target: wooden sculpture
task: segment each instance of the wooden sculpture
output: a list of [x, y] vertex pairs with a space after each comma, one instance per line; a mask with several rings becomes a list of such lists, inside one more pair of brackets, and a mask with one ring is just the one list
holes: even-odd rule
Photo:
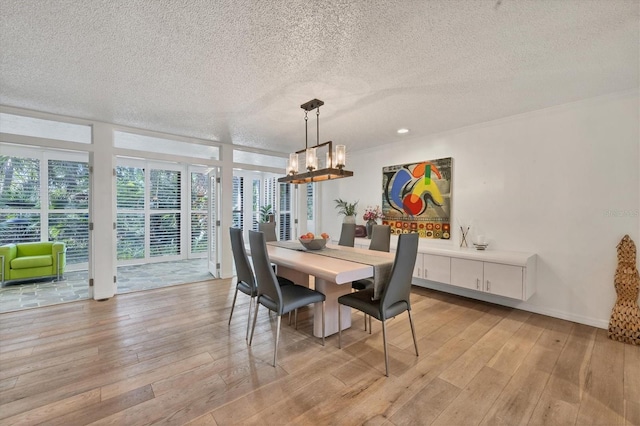
[[625, 235], [617, 246], [617, 252], [618, 264], [615, 275], [614, 284], [617, 296], [616, 302], [613, 308], [609, 325], [608, 335], [611, 339], [635, 345], [640, 345], [640, 309], [638, 305], [638, 298], [640, 287], [640, 279], [636, 265], [636, 246], [629, 236]]

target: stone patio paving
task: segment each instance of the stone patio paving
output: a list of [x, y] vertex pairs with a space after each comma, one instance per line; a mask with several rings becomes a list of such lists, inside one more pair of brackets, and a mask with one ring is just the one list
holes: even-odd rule
[[[89, 298], [88, 271], [78, 271], [66, 272], [62, 280], [57, 282], [50, 278], [26, 283], [6, 284], [0, 290], [0, 313], [45, 306]], [[118, 294], [140, 291], [156, 288], [208, 280], [215, 278], [207, 271], [207, 258], [139, 265], [123, 266], [117, 268], [118, 286]]]

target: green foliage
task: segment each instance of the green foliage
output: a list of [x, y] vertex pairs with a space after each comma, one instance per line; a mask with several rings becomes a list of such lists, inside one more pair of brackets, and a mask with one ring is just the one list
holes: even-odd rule
[[346, 216], [355, 216], [357, 213], [356, 207], [357, 209], [358, 200], [354, 203], [350, 203], [346, 201], [339, 198], [339, 199], [334, 200], [336, 204], [335, 208], [338, 209], [338, 214]]
[[259, 211], [260, 217], [260, 221], [261, 223], [265, 223], [269, 221], [269, 216], [274, 214], [274, 212], [271, 205], [269, 204], [264, 206], [260, 207]]

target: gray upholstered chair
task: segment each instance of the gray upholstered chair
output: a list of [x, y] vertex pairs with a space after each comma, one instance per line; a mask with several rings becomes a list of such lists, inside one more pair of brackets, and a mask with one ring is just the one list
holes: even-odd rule
[[[411, 315], [410, 295], [412, 278], [418, 247], [418, 233], [400, 234], [393, 266], [389, 280], [383, 290], [380, 299], [373, 300], [374, 289], [367, 289], [338, 297], [338, 303], [361, 311], [368, 315], [377, 319], [382, 323], [386, 376], [389, 376], [389, 366], [386, 335], [386, 320], [394, 317], [407, 310], [416, 354], [418, 357], [418, 350], [414, 327]], [[338, 324], [341, 324], [341, 309], [338, 309]], [[339, 327], [339, 348], [341, 348], [341, 331]]]
[[322, 341], [323, 347], [325, 342], [325, 306], [324, 302], [326, 298], [324, 294], [300, 285], [279, 286], [275, 273], [271, 267], [266, 246], [265, 235], [261, 232], [249, 231], [250, 248], [257, 284], [257, 302], [253, 318], [253, 322], [249, 344], [251, 345], [256, 323], [259, 306], [262, 305], [277, 314], [276, 337], [273, 362], [274, 368], [276, 364], [277, 352], [280, 333], [281, 316], [309, 304], [322, 303]]
[[262, 222], [264, 223], [259, 223], [259, 231], [263, 232], [265, 234], [265, 238], [266, 242], [277, 241], [276, 227], [276, 223], [274, 222]]
[[354, 247], [355, 237], [355, 227], [356, 227], [355, 223], [343, 223], [342, 225], [340, 237], [338, 245], [343, 246]]
[[[369, 250], [373, 250], [386, 252], [390, 252], [390, 241], [391, 229], [389, 225], [379, 225], [377, 224], [372, 226], [372, 235], [369, 247]], [[352, 282], [352, 288], [358, 291], [373, 287], [373, 279], [362, 279]], [[365, 312], [364, 319], [364, 329], [367, 330], [367, 315]], [[371, 334], [371, 319], [369, 316], [369, 331]]]
[[[254, 275], [250, 265], [244, 244], [242, 229], [236, 228], [230, 228], [230, 234], [232, 250], [236, 270], [237, 282], [228, 323], [230, 325], [238, 292], [238, 290], [250, 297], [249, 309], [247, 321], [247, 326], [246, 337], [247, 339], [250, 326], [251, 310], [254, 299], [257, 295], [257, 288]], [[293, 282], [283, 277], [277, 277], [279, 285], [293, 285]]]
[[[369, 247], [369, 250], [373, 250], [386, 252], [390, 252], [390, 241], [391, 229], [389, 225], [373, 225], [372, 232], [372, 236]], [[352, 288], [356, 290], [364, 290], [365, 288], [369, 288], [373, 286], [373, 279], [363, 279], [361, 280], [357, 280], [352, 283]]]
[[371, 241], [369, 247], [370, 250], [374, 250], [386, 252], [390, 252], [390, 243], [391, 227], [388, 225], [379, 225], [377, 224], [372, 226], [372, 236]]

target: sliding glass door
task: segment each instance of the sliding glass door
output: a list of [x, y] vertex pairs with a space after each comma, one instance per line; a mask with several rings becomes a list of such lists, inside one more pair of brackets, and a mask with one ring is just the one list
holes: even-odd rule
[[[165, 283], [179, 277], [187, 268], [197, 274], [197, 280], [207, 279], [212, 277], [198, 275], [198, 269], [204, 274], [208, 271], [219, 277], [217, 231], [217, 171], [202, 166], [128, 158], [119, 158], [116, 172], [117, 208], [117, 248], [119, 292], [133, 291], [141, 286], [149, 289], [152, 284], [133, 282], [133, 276], [139, 271], [124, 268], [124, 266], [147, 265], [163, 262], [176, 262], [199, 259], [203, 262], [176, 265], [173, 274], [154, 278]], [[162, 270], [159, 265], [154, 271]]]

